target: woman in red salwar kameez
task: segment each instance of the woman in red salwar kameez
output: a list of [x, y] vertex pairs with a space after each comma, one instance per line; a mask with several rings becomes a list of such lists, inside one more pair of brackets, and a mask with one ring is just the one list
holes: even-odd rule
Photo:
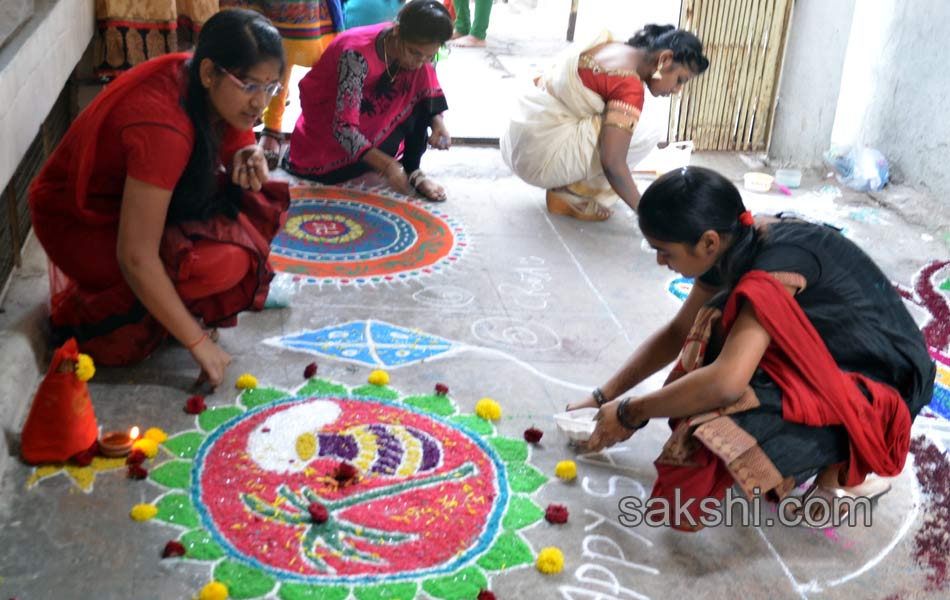
[[80, 349], [104, 365], [128, 364], [144, 358], [169, 334], [187, 347], [200, 367], [202, 377], [214, 386], [221, 382], [231, 357], [206, 334], [204, 327], [234, 326], [239, 311], [262, 308], [273, 273], [267, 262], [269, 244], [290, 201], [285, 183], [268, 182], [266, 163], [251, 129], [270, 97], [278, 90], [285, 59], [279, 34], [261, 15], [250, 11], [235, 10], [218, 13], [206, 22], [194, 55], [174, 54], [148, 61], [120, 76], [79, 116], [30, 188], [30, 201], [34, 231], [50, 258], [51, 318], [55, 337], [78, 339]]
[[[654, 417], [669, 417], [673, 432], [656, 462], [658, 477], [651, 496], [673, 509], [677, 495], [681, 505], [693, 498], [689, 513], [696, 522], [702, 515], [701, 500], [721, 500], [733, 482], [749, 497], [760, 493], [781, 500], [797, 485], [818, 476], [806, 495], [832, 501], [840, 497], [876, 497], [890, 489], [887, 480], [867, 475], [896, 476], [901, 472], [908, 452], [912, 420], [931, 399], [936, 370], [920, 331], [888, 279], [860, 248], [831, 227], [790, 219], [752, 219], [733, 183], [712, 170], [690, 167], [663, 175], [644, 193], [639, 206], [639, 225], [648, 243], [656, 250], [658, 263], [697, 281], [676, 318], [646, 341], [616, 375], [576, 407], [602, 405], [589, 449], [597, 450], [624, 440]], [[664, 388], [638, 397], [619, 397], [673, 360], [681, 347], [679, 358]], [[811, 517], [825, 523], [830, 513], [809, 515], [793, 510], [807, 526]], [[680, 529], [695, 529], [694, 523], [668, 523]]]

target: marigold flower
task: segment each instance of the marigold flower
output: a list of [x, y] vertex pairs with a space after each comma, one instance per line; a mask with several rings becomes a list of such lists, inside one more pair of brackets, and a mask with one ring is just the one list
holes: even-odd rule
[[93, 377], [95, 373], [95, 368], [93, 359], [89, 355], [80, 353], [78, 356], [75, 368], [75, 372], [78, 379], [83, 382], [87, 381]]
[[536, 567], [541, 573], [548, 574], [554, 574], [559, 573], [563, 570], [564, 558], [562, 553], [557, 547], [548, 547], [541, 550], [536, 561]]
[[257, 379], [252, 375], [248, 373], [245, 373], [238, 377], [235, 385], [237, 389], [255, 389], [258, 385]]
[[382, 370], [375, 370], [370, 373], [368, 379], [368, 383], [373, 385], [382, 386], [388, 385], [390, 379], [389, 375], [386, 371]]
[[577, 468], [574, 461], [566, 460], [557, 463], [555, 470], [555, 475], [562, 480], [569, 481], [575, 479], [577, 474]]
[[475, 409], [476, 415], [486, 420], [497, 420], [501, 418], [501, 407], [497, 402], [490, 398], [483, 398], [477, 402]]

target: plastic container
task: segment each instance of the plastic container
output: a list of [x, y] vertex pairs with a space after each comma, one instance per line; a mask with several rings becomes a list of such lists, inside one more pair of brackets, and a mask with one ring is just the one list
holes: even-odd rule
[[559, 413], [554, 415], [554, 419], [558, 429], [568, 437], [571, 441], [576, 443], [588, 441], [592, 435], [596, 427], [596, 421], [593, 420], [598, 412], [598, 408], [584, 408], [571, 411]]
[[774, 180], [773, 176], [763, 173], [752, 172], [744, 174], [744, 185], [745, 189], [752, 192], [765, 193], [769, 192], [770, 189]]
[[775, 181], [779, 184], [783, 185], [789, 188], [798, 188], [801, 183], [802, 171], [795, 169], [778, 169], [775, 173]]

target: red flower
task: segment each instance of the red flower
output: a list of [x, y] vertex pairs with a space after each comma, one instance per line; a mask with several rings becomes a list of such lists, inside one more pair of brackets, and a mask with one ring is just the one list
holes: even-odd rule
[[327, 508], [319, 503], [315, 502], [310, 504], [308, 508], [311, 518], [314, 523], [321, 524], [325, 523], [329, 518], [329, 514]]
[[543, 431], [534, 427], [532, 427], [525, 430], [523, 435], [526, 442], [534, 444], [537, 443], [542, 439], [543, 435]]
[[139, 464], [129, 464], [128, 467], [128, 478], [135, 480], [140, 480], [145, 479], [148, 475], [148, 471], [143, 467]]
[[168, 541], [162, 552], [162, 558], [183, 556], [186, 554], [186, 550], [182, 543], [175, 541]]
[[126, 459], [126, 465], [141, 465], [147, 458], [143, 451], [139, 449], [133, 449]]
[[496, 597], [494, 593], [488, 590], [483, 589], [479, 591], [477, 596], [477, 600], [496, 600]]
[[200, 414], [206, 410], [206, 406], [204, 400], [204, 396], [196, 395], [188, 398], [184, 408], [185, 412], [189, 414]]
[[316, 375], [318, 368], [318, 366], [314, 361], [306, 366], [304, 373], [304, 378], [309, 379]]
[[567, 509], [564, 505], [550, 504], [545, 511], [545, 519], [549, 522], [555, 524], [562, 524], [567, 522], [569, 514]]
[[359, 472], [357, 468], [351, 464], [346, 462], [341, 462], [335, 469], [332, 476], [339, 486], [342, 487], [355, 482], [359, 475]]
[[93, 459], [99, 453], [99, 447], [98, 440], [94, 440], [91, 446], [87, 449], [76, 454], [71, 458], [73, 462], [82, 467], [90, 465]]
[[448, 394], [449, 390], [447, 385], [438, 382], [435, 386], [435, 393], [440, 396], [444, 396]]

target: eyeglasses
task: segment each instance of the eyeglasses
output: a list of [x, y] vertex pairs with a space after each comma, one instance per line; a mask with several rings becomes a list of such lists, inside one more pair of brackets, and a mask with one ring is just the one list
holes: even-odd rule
[[273, 82], [268, 84], [264, 84], [253, 82], [245, 82], [226, 69], [218, 65], [215, 65], [216, 69], [228, 76], [236, 85], [238, 85], [245, 94], [250, 96], [263, 92], [266, 98], [271, 98], [279, 93], [284, 88], [280, 82]]

